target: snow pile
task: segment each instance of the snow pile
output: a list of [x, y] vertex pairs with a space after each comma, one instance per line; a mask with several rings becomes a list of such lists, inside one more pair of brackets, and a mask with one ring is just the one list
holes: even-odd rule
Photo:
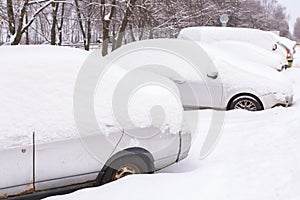
[[209, 157], [204, 160], [198, 160], [202, 143], [208, 129], [210, 121], [211, 111], [199, 111], [200, 125], [189, 157], [185, 160], [164, 170], [157, 174], [151, 175], [142, 175], [130, 176], [123, 179], [101, 187], [82, 190], [68, 195], [49, 198], [46, 200], [95, 200], [100, 198], [107, 199], [127, 199], [138, 200], [169, 199], [176, 200], [187, 199], [196, 200], [200, 199], [211, 200], [223, 199], [238, 200], [251, 200], [255, 199], [274, 200], [298, 200], [300, 196], [299, 186], [300, 188], [300, 137], [299, 133], [300, 107], [300, 83], [298, 78], [300, 75], [300, 69], [291, 69], [285, 73], [294, 83], [294, 88], [296, 93], [295, 106], [286, 109], [279, 107], [274, 109], [261, 112], [252, 113], [244, 111], [231, 111], [226, 113], [222, 137], [215, 149]]

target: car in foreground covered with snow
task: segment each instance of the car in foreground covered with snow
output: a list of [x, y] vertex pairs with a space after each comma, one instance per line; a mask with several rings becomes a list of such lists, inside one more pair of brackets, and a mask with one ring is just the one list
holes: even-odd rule
[[[220, 27], [189, 27], [191, 28], [186, 28], [182, 30], [178, 36], [179, 39], [190, 40], [202, 42], [212, 44], [216, 42], [227, 41], [235, 41], [248, 43], [256, 46], [269, 52], [271, 52], [265, 55], [266, 57], [272, 53], [274, 53], [282, 57], [281, 60], [284, 59], [286, 63], [278, 63], [278, 64], [283, 64], [281, 70], [287, 67], [288, 63], [287, 55], [286, 50], [283, 46], [277, 44], [281, 41], [280, 37], [274, 33], [255, 29], [245, 28]], [[247, 51], [255, 57], [255, 53], [251, 53], [246, 49], [240, 49], [240, 51]], [[225, 49], [223, 51], [229, 51], [233, 48]], [[268, 59], [271, 59], [275, 56], [272, 56]], [[275, 61], [270, 61], [271, 63]]]
[[[0, 102], [2, 106], [0, 114], [0, 199], [37, 199], [45, 197], [51, 194], [60, 194], [77, 190], [77, 189], [105, 184], [131, 174], [151, 173], [184, 159], [188, 154], [191, 143], [191, 134], [185, 127], [175, 132], [168, 129], [163, 131], [158, 127], [153, 126], [129, 128], [121, 128], [109, 123], [110, 115], [105, 112], [109, 104], [105, 103], [99, 105], [99, 111], [96, 105], [92, 117], [98, 113], [105, 115], [97, 118], [95, 127], [92, 118], [87, 117], [86, 107], [82, 108], [79, 113], [80, 119], [74, 117], [77, 112], [73, 93], [77, 77], [83, 63], [87, 57], [87, 53], [81, 50], [62, 47], [40, 46], [20, 46], [16, 47], [0, 47], [1, 64], [0, 71]], [[157, 75], [157, 79], [163, 79], [176, 86], [172, 81]], [[100, 103], [96, 99], [95, 104]]]

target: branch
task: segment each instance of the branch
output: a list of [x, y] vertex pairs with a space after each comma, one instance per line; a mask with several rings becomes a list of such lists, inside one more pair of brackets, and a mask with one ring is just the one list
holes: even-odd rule
[[29, 21], [22, 29], [22, 33], [24, 33], [30, 26], [34, 21], [37, 15], [41, 12], [51, 4], [55, 1], [52, 0], [49, 0], [49, 1], [37, 10], [33, 15]]

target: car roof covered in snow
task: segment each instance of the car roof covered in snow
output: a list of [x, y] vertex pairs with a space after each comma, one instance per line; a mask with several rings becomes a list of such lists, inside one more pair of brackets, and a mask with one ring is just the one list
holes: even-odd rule
[[248, 42], [254, 44], [263, 48], [271, 51], [277, 42], [279, 37], [273, 33], [255, 29], [243, 28], [221, 27], [189, 27], [191, 28], [186, 28], [181, 31], [178, 37], [180, 39], [200, 41], [202, 42], [211, 43], [223, 40], [233, 40], [237, 41]]

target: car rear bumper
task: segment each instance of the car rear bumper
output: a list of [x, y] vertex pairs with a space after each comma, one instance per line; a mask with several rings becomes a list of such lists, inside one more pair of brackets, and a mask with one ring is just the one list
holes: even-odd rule
[[187, 157], [191, 147], [191, 132], [189, 131], [184, 131], [180, 133], [180, 150], [178, 156], [177, 162], [182, 160], [186, 158]]

